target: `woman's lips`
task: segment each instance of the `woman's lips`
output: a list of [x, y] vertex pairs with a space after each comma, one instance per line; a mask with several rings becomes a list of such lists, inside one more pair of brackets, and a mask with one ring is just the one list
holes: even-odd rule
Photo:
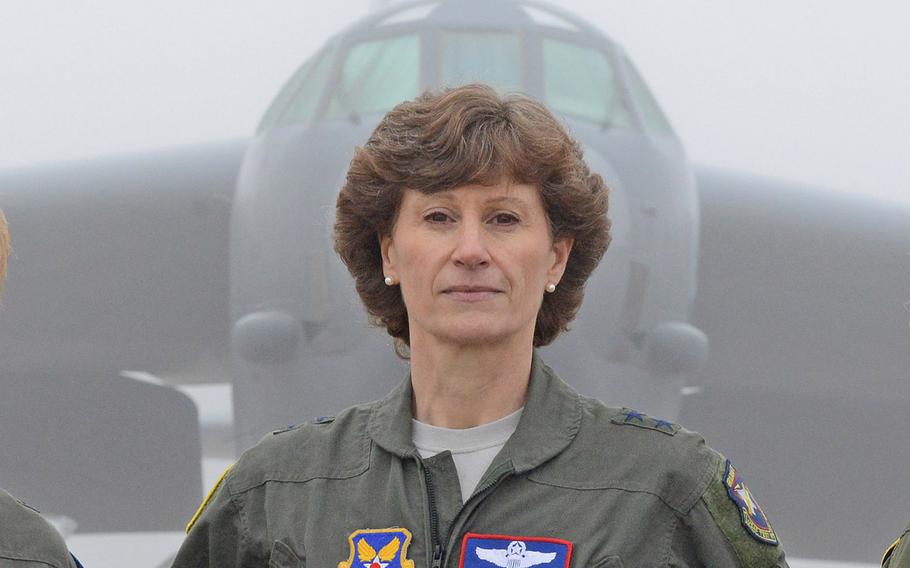
[[497, 295], [501, 292], [493, 288], [483, 287], [463, 287], [459, 286], [446, 289], [443, 293], [445, 296], [457, 301], [470, 302], [475, 302], [487, 300]]

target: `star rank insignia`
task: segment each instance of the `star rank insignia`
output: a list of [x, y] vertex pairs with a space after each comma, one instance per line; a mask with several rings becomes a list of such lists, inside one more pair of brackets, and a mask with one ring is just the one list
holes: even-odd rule
[[612, 418], [611, 422], [622, 425], [633, 425], [642, 428], [655, 430], [671, 436], [676, 434], [681, 427], [677, 424], [664, 420], [654, 418], [638, 411], [627, 408], [624, 408]]

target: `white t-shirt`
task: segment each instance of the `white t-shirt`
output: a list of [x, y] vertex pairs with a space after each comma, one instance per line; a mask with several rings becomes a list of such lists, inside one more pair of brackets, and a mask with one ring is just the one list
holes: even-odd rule
[[412, 438], [414, 444], [422, 458], [427, 458], [446, 450], [450, 451], [457, 470], [463, 503], [471, 495], [494, 458], [517, 428], [523, 409], [523, 407], [513, 413], [498, 420], [472, 428], [462, 429], [454, 429], [438, 427], [413, 420]]

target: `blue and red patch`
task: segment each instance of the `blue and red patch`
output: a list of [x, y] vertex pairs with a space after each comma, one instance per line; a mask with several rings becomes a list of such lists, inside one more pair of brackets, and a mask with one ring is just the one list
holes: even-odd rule
[[740, 509], [742, 524], [749, 534], [760, 541], [769, 544], [778, 545], [779, 541], [767, 518], [730, 460], [727, 460], [724, 481], [728, 496]]
[[506, 568], [524, 568], [534, 566], [557, 568], [568, 568], [572, 551], [572, 543], [563, 539], [540, 537], [529, 537], [466, 533], [463, 540], [459, 568], [490, 568], [494, 566]]

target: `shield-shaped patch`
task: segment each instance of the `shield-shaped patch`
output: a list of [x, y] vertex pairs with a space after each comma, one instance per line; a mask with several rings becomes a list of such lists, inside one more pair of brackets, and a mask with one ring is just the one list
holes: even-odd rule
[[780, 543], [767, 518], [743, 480], [730, 461], [727, 459], [724, 480], [724, 484], [731, 500], [739, 506], [742, 524], [753, 537], [762, 542], [775, 545]]
[[410, 532], [403, 528], [386, 528], [382, 529], [358, 529], [348, 536], [350, 550], [348, 559], [339, 563], [337, 568], [414, 568], [414, 561], [406, 559], [406, 553], [412, 537]]

